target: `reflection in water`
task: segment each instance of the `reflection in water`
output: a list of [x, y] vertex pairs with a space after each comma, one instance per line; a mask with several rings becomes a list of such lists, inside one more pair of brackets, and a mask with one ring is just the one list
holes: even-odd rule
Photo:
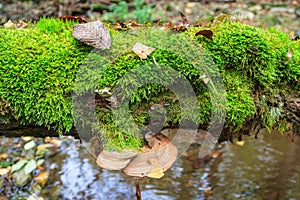
[[[245, 137], [246, 141], [244, 146], [240, 146], [231, 144], [222, 144], [220, 150], [222, 155], [212, 160], [202, 167], [195, 169], [192, 167], [197, 155], [198, 146], [194, 145], [188, 150], [188, 154], [179, 158], [171, 169], [167, 171], [165, 176], [161, 180], [145, 178], [140, 181], [143, 200], [152, 199], [182, 199], [186, 200], [191, 199], [271, 199], [300, 199], [300, 185], [298, 184], [300, 180], [300, 157], [296, 155], [300, 150], [300, 140], [297, 138], [293, 144], [283, 136], [276, 134], [260, 134], [260, 139], [249, 138]], [[71, 139], [64, 139], [56, 154], [46, 159], [45, 167], [51, 175], [46, 186], [42, 193], [43, 199], [98, 199], [135, 199], [135, 192], [134, 179], [119, 172], [114, 172], [99, 168], [96, 164], [95, 160], [79, 142]], [[9, 143], [7, 138], [0, 140], [2, 146]]]

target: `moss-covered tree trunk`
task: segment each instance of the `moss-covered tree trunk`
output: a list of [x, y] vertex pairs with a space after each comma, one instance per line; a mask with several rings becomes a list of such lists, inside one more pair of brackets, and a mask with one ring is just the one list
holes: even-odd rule
[[[300, 115], [300, 66], [300, 46], [299, 41], [292, 41], [287, 34], [273, 28], [267, 30], [233, 22], [226, 22], [214, 25], [209, 28], [214, 33], [213, 41], [201, 36], [195, 36], [195, 33], [204, 28], [192, 27], [187, 31], [179, 34], [186, 34], [194, 41], [200, 45], [213, 60], [221, 73], [226, 91], [226, 125], [221, 140], [239, 137], [246, 131], [251, 131], [258, 127], [276, 128], [282, 132], [292, 130], [299, 133]], [[84, 63], [85, 59], [92, 50], [92, 48], [81, 43], [72, 37], [73, 24], [51, 19], [44, 19], [35, 24], [31, 24], [29, 29], [0, 29], [0, 93], [1, 129], [0, 134], [11, 134], [6, 130], [17, 129], [16, 123], [24, 125], [46, 127], [60, 134], [68, 134], [74, 127], [74, 122], [72, 114], [72, 94], [74, 87], [74, 82], [80, 65]], [[113, 88], [119, 78], [131, 69], [140, 64], [146, 64], [154, 61], [161, 65], [167, 64], [175, 69], [190, 81], [197, 94], [201, 113], [197, 123], [203, 128], [208, 127], [210, 115], [210, 102], [201, 74], [194, 72], [192, 64], [163, 49], [156, 49], [148, 59], [143, 60], [139, 58], [132, 52], [117, 58], [104, 73], [103, 77], [97, 84], [98, 89]], [[168, 114], [164, 127], [176, 127], [180, 122], [180, 111], [179, 106], [170, 92], [153, 85], [140, 90], [147, 93], [137, 92], [135, 97], [131, 101], [131, 108], [135, 121], [139, 124], [146, 124], [149, 117], [149, 108], [155, 103], [164, 103], [167, 107]], [[101, 122], [109, 130], [118, 131], [110, 125], [110, 108], [106, 98], [100, 96], [95, 100], [99, 102], [97, 111]], [[109, 28], [113, 43], [120, 32]], [[288, 53], [292, 54], [292, 58], [287, 58]], [[122, 42], [126, 43], [128, 39], [124, 38]]]

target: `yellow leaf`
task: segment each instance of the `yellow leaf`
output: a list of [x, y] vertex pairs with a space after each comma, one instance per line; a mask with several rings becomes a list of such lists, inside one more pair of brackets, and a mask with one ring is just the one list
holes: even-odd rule
[[48, 179], [49, 175], [49, 173], [44, 171], [45, 172], [42, 172], [36, 176], [34, 178], [35, 181], [43, 186], [45, 185]]
[[0, 154], [0, 159], [4, 159], [8, 158], [8, 154], [6, 153], [2, 153], [4, 154]]
[[11, 171], [11, 167], [10, 166], [6, 168], [0, 168], [0, 176], [6, 175]]
[[163, 170], [158, 160], [154, 158], [150, 158], [151, 170], [148, 174], [147, 172], [147, 177], [154, 178], [158, 178], [158, 179], [163, 177], [164, 175]]
[[240, 146], [242, 146], [246, 143], [245, 142], [244, 140], [240, 141], [237, 141], [236, 144]]
[[37, 149], [38, 151], [45, 150], [45, 149], [53, 147], [53, 145], [48, 143], [47, 144], [43, 144], [38, 146]]

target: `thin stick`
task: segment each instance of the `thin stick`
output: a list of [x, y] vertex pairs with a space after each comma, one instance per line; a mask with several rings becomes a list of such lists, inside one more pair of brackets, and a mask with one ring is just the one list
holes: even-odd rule
[[142, 200], [140, 188], [139, 184], [139, 180], [137, 178], [136, 181], [136, 186], [135, 184], [136, 188], [136, 199], [138, 200]]

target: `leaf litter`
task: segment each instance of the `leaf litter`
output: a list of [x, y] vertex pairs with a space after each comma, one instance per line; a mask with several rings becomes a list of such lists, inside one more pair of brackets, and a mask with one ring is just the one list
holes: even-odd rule
[[110, 49], [111, 43], [112, 43], [110, 35], [108, 30], [106, 26], [99, 20], [82, 24], [76, 24], [74, 25], [74, 29], [72, 34], [75, 38], [88, 45], [100, 50], [109, 49]]

